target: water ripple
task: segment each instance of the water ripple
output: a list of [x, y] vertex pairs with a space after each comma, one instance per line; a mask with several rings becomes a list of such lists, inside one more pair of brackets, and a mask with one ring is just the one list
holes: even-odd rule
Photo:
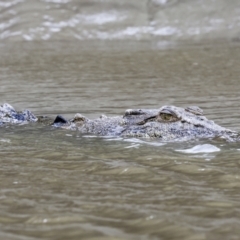
[[191, 2], [187, 2], [160, 0], [145, 1], [140, 3], [137, 1], [130, 2], [123, 0], [118, 3], [112, 0], [108, 1], [105, 0], [97, 2], [93, 0], [86, 2], [80, 2], [76, 0], [44, 0], [34, 3], [29, 0], [15, 0], [13, 1], [0, 1], [0, 20], [2, 20], [0, 26], [0, 39], [23, 40], [32, 41], [36, 40], [65, 39], [135, 39], [148, 39], [157, 38], [162, 41], [196, 40], [207, 39], [239, 39], [239, 23], [240, 25], [239, 12], [240, 6], [237, 1], [233, 1], [229, 4], [222, 0], [218, 0], [218, 4], [212, 1], [203, 0], [200, 5], [197, 1]]

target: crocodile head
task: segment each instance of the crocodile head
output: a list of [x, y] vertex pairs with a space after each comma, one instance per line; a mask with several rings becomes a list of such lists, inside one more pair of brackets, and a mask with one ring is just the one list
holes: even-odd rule
[[[196, 138], [209, 138], [221, 136], [227, 136], [234, 135], [235, 132], [222, 127], [209, 120], [203, 115], [203, 111], [198, 107], [194, 106], [183, 108], [172, 106], [164, 106], [159, 109], [128, 109], [123, 116], [111, 117], [102, 116], [99, 118], [91, 120], [78, 113], [71, 121], [60, 121], [60, 127], [71, 129], [76, 129], [83, 133], [88, 133], [106, 136], [140, 137], [143, 138], [158, 138], [164, 141], [186, 140]], [[59, 127], [59, 118], [57, 118], [53, 125]]]
[[144, 137], [156, 137], [161, 139], [165, 141], [180, 140], [185, 140], [195, 138], [208, 138], [220, 136], [226, 136], [236, 133], [232, 131], [220, 126], [216, 124], [212, 121], [203, 116], [203, 111], [199, 107], [195, 106], [191, 106], [184, 109], [179, 107], [171, 106], [164, 106], [159, 109], [151, 110], [127, 110], [123, 118], [126, 119], [126, 128], [122, 131], [121, 136]]

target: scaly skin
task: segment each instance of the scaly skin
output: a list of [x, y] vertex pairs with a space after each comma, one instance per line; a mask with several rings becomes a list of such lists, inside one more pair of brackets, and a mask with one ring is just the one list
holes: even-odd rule
[[88, 119], [80, 114], [76, 114], [72, 120], [67, 121], [60, 116], [54, 121], [53, 126], [74, 130], [78, 130], [82, 133], [89, 133], [104, 136], [140, 137], [141, 138], [158, 138], [163, 141], [180, 141], [198, 138], [211, 138], [218, 137], [226, 139], [228, 141], [234, 141], [239, 140], [239, 136], [237, 132], [222, 127], [207, 119], [203, 114], [202, 110], [198, 107], [193, 106], [184, 109], [179, 107], [171, 106], [164, 106], [159, 109], [146, 110], [146, 109], [128, 109], [123, 116], [112, 117], [100, 116], [99, 118], [92, 120]]
[[0, 105], [0, 126], [7, 123], [10, 124], [23, 124], [29, 122], [35, 122], [38, 120], [29, 110], [25, 110], [20, 112], [15, 111], [15, 109], [10, 105], [6, 103], [2, 104], [4, 105]]
[[[88, 119], [80, 114], [76, 114], [74, 118], [68, 121], [60, 116], [57, 117], [52, 125], [56, 127], [64, 128], [73, 130], [77, 130], [82, 133], [87, 133], [104, 136], [140, 137], [141, 138], [157, 138], [163, 141], [181, 141], [199, 138], [212, 138], [217, 137], [225, 139], [228, 141], [239, 141], [240, 139], [239, 133], [225, 128], [218, 125], [204, 117], [201, 109], [197, 107], [189, 107], [184, 109], [179, 107], [171, 106], [164, 106], [159, 109], [153, 109], [149, 110], [145, 109], [128, 109], [123, 116], [109, 117], [103, 115], [96, 119], [92, 120]], [[36, 117], [28, 110], [18, 112], [9, 104], [6, 103], [0, 106], [0, 126], [6, 124], [24, 124], [30, 122], [38, 122], [48, 126], [51, 119], [45, 116], [40, 116]]]

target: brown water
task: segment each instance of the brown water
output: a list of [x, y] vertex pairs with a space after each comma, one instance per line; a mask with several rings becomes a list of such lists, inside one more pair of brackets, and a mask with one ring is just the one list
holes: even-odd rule
[[[240, 101], [239, 67], [240, 57], [239, 32], [240, 18], [240, 5], [238, 0], [227, 1], [223, 0], [148, 0], [144, 1], [130, 0], [87, 0], [0, 0], [0, 103], [8, 102], [18, 109], [27, 108], [38, 114], [45, 114], [53, 117], [60, 113], [70, 119], [77, 111], [93, 119], [101, 114], [113, 115], [122, 114], [127, 108], [153, 108], [173, 104], [179, 106], [198, 105], [203, 109], [206, 116], [223, 126], [240, 131], [239, 117]], [[201, 240], [240, 239], [240, 173], [239, 143], [229, 143], [213, 140], [200, 140], [178, 143], [162, 143], [157, 140], [110, 138], [84, 135], [74, 132], [31, 124], [0, 128], [0, 239], [9, 240], [62, 239], [96, 239], [107, 240], [134, 239], [138, 240], [173, 239]]]
[[[240, 173], [240, 144], [209, 140], [200, 140], [178, 143], [162, 143], [156, 140], [110, 138], [87, 135], [83, 136], [80, 133], [29, 124], [21, 126], [9, 126], [0, 130], [0, 239], [105, 239], [186, 239], [190, 240], [215, 239], [240, 239], [240, 233]], [[228, 128], [240, 130], [239, 110], [240, 106], [240, 89], [239, 78], [240, 46], [236, 43], [174, 46], [168, 49], [162, 49], [157, 42], [102, 42], [57, 41], [53, 42], [35, 42], [1, 43], [0, 73], [1, 83], [0, 90], [1, 102], [8, 102], [18, 109], [27, 108], [38, 114], [46, 114], [52, 116], [60, 113], [69, 118], [78, 112], [91, 117], [96, 117], [103, 113], [109, 115], [122, 114], [126, 108], [157, 108], [163, 105], [172, 104], [179, 106], [198, 105], [203, 109], [207, 117]]]
[[195, 41], [223, 39], [239, 39], [240, 14], [240, 4], [239, 0], [232, 0], [230, 1], [222, 0], [133, 0], [57, 0], [0, 0], [0, 40], [21, 41], [40, 41], [76, 39], [82, 40], [91, 39], [111, 40], [128, 39], [143, 40], [156, 39], [163, 45], [168, 45], [169, 43], [188, 40], [190, 39]]

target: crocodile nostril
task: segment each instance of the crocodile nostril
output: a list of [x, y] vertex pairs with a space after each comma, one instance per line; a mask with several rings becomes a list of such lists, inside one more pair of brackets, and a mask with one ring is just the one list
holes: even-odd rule
[[204, 127], [202, 125], [198, 124], [194, 124], [195, 127]]

